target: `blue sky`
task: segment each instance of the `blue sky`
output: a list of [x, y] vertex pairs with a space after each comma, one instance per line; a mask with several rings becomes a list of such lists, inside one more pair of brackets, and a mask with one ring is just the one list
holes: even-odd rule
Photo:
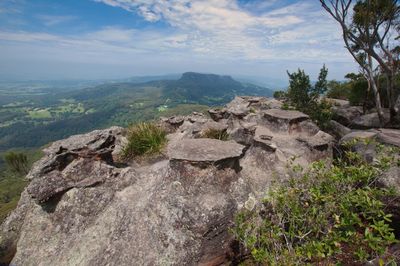
[[192, 71], [238, 75], [258, 76], [271, 79], [286, 80], [286, 70], [293, 71], [299, 67], [305, 69], [314, 78], [324, 62], [329, 67], [331, 79], [342, 79], [346, 73], [358, 70], [344, 48], [338, 25], [322, 10], [318, 0], [112, 0], [0, 0], [0, 79], [79, 79], [120, 78], [141, 75], [156, 75]]

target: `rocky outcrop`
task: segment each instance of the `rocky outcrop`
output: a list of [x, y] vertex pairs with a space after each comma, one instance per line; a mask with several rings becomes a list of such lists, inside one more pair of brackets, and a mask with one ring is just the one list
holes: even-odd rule
[[345, 126], [346, 126], [350, 127], [353, 123], [353, 121], [363, 115], [363, 111], [362, 107], [358, 106], [335, 106], [331, 108], [334, 114], [334, 120]]
[[[161, 156], [153, 163], [130, 162], [126, 164], [118, 163], [118, 154], [126, 141], [122, 128], [115, 127], [69, 138], [55, 143], [45, 150], [45, 155], [34, 167], [28, 175], [31, 182], [23, 193], [17, 209], [2, 224], [0, 232], [0, 249], [4, 261], [12, 259], [13, 265], [211, 265], [222, 265], [231, 263], [235, 255], [235, 246], [229, 231], [235, 214], [250, 199], [257, 204], [272, 182], [285, 179], [289, 170], [287, 166], [288, 159], [306, 168], [314, 160], [332, 157], [332, 137], [322, 131], [303, 113], [278, 109], [280, 105], [276, 100], [259, 97], [237, 97], [232, 103], [218, 111], [210, 111], [212, 119], [198, 113], [185, 117], [163, 118], [159, 124], [168, 129], [169, 144]], [[229, 141], [202, 138], [202, 133], [209, 128], [225, 130], [231, 136]]]
[[[351, 127], [355, 129], [363, 129], [378, 128], [382, 127], [382, 125], [376, 112], [373, 112], [373, 113], [362, 115], [354, 119]], [[385, 121], [389, 121], [390, 117], [389, 111], [385, 111], [383, 116]]]

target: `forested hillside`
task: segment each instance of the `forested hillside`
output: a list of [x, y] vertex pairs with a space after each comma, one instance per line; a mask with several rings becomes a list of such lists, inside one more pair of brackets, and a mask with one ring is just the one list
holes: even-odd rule
[[129, 82], [109, 83], [86, 88], [71, 89], [67, 86], [52, 90], [48, 87], [29, 87], [22, 85], [14, 89], [11, 95], [7, 89], [0, 90], [1, 99], [0, 116], [0, 152], [14, 148], [26, 148], [39, 147], [52, 141], [76, 134], [113, 125], [125, 126], [131, 123], [153, 119], [163, 115], [182, 114], [204, 110], [206, 105], [222, 105], [233, 99], [234, 95], [258, 95], [271, 96], [271, 90], [259, 86], [241, 83], [228, 76], [221, 76], [209, 74], [200, 74], [191, 72], [183, 74], [181, 78], [177, 80], [168, 79], [147, 81], [144, 77], [137, 80], [142, 83]]

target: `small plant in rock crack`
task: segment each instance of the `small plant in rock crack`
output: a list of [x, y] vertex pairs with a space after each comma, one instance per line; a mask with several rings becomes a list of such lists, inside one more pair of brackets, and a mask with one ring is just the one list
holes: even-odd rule
[[225, 141], [229, 140], [229, 134], [225, 131], [227, 130], [222, 130], [210, 128], [206, 130], [205, 130], [203, 134], [201, 134], [201, 137], [204, 138], [218, 139], [219, 140]]
[[166, 134], [165, 130], [160, 127], [154, 123], [150, 122], [145, 122], [130, 126], [127, 131], [127, 135], [128, 143], [123, 151], [123, 158], [130, 158], [135, 156], [148, 155], [154, 154], [160, 152], [164, 146], [167, 142]]
[[375, 259], [384, 265], [391, 265], [393, 258], [388, 251], [388, 247], [397, 242], [393, 230], [390, 226], [392, 217], [385, 208], [385, 202], [395, 199], [398, 195], [391, 189], [382, 188], [377, 180], [389, 165], [393, 166], [398, 163], [398, 150], [386, 147], [381, 150], [373, 163], [366, 163], [358, 154], [348, 151], [342, 159], [336, 161], [332, 164], [327, 164], [323, 161], [314, 162], [302, 175], [291, 179], [286, 183], [270, 189], [268, 195], [264, 200], [262, 206], [251, 211], [243, 209], [236, 217], [235, 226], [232, 230], [236, 238], [246, 249], [250, 255], [250, 262], [263, 265], [363, 265], [366, 261]]

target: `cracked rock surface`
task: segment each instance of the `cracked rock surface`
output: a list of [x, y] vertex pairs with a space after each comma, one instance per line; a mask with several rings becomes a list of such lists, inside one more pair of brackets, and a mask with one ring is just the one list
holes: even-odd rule
[[[229, 265], [235, 256], [234, 242], [229, 232], [235, 214], [251, 198], [257, 205], [272, 182], [284, 180], [286, 176], [288, 158], [305, 167], [315, 160], [332, 157], [332, 137], [321, 131], [304, 113], [280, 110], [281, 103], [275, 100], [261, 97], [237, 97], [222, 110], [210, 110], [211, 118], [199, 113], [184, 117], [162, 118], [159, 123], [169, 132], [169, 143], [163, 156], [151, 163], [131, 162], [125, 165], [117, 163], [118, 155], [126, 141], [123, 129], [118, 127], [95, 131], [56, 142], [44, 150], [45, 156], [37, 162], [27, 176], [31, 181], [23, 193], [17, 208], [7, 218], [0, 228], [0, 254], [3, 260], [16, 265]], [[209, 128], [225, 131], [231, 138], [227, 141], [201, 138], [203, 132]], [[393, 132], [386, 132], [389, 141], [397, 140]]]

